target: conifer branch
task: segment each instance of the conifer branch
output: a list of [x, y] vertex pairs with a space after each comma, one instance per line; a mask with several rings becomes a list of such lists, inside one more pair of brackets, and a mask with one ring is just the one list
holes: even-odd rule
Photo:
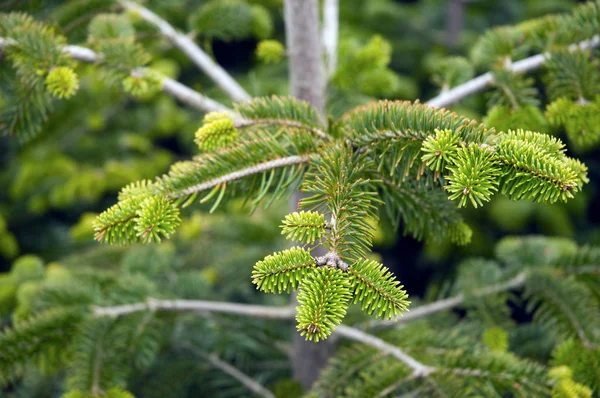
[[275, 395], [269, 390], [261, 384], [235, 367], [222, 360], [215, 354], [208, 354], [200, 351], [190, 344], [185, 343], [180, 345], [182, 347], [207, 360], [211, 365], [232, 377], [238, 381], [247, 388], [254, 393], [265, 398], [275, 398]]
[[[204, 112], [209, 112], [218, 111], [232, 113], [230, 109], [218, 102], [210, 98], [205, 96], [198, 92], [171, 78], [165, 77], [162, 80], [162, 90], [166, 93], [172, 96], [178, 100], [194, 108]], [[76, 60], [87, 63], [97, 63], [103, 61], [101, 56], [89, 48], [73, 45], [68, 45], [63, 48], [63, 52], [68, 54]], [[10, 39], [0, 37], [0, 49], [12, 44]], [[140, 70], [132, 71], [132, 74], [138, 74], [144, 70]]]
[[[492, 84], [494, 80], [492, 72], [487, 72], [436, 96], [428, 101], [427, 104], [434, 107], [445, 107], [453, 104], [471, 95], [484, 90]], [[546, 53], [544, 54], [538, 54], [510, 64], [508, 68], [512, 73], [524, 73], [538, 69], [546, 62], [550, 54]], [[600, 36], [596, 35], [590, 39], [569, 46], [569, 51], [574, 51], [578, 49], [590, 49], [596, 47], [600, 44]]]
[[278, 168], [305, 163], [309, 161], [312, 155], [308, 154], [303, 155], [295, 155], [277, 159], [258, 164], [254, 166], [239, 170], [222, 176], [188, 188], [173, 196], [178, 197], [186, 196], [212, 188], [218, 185], [243, 178], [252, 175]]
[[176, 31], [176, 29], [166, 21], [148, 9], [134, 2], [125, 0], [118, 1], [124, 8], [137, 13], [145, 20], [159, 29], [162, 35], [178, 48], [197, 66], [203, 71], [234, 101], [246, 101], [251, 98], [249, 94], [220, 66], [211, 59], [210, 56], [194, 43], [192, 39], [185, 35]]
[[339, 0], [325, 0], [323, 4], [323, 17], [322, 40], [325, 56], [326, 72], [327, 76], [331, 76], [334, 73], [337, 66], [337, 54], [339, 30]]

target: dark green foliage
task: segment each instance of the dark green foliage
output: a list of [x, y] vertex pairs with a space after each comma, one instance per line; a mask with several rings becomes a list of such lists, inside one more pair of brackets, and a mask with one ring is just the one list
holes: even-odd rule
[[[494, 80], [493, 85], [496, 89], [492, 92], [488, 102], [488, 106], [503, 106], [510, 107], [513, 111], [526, 106], [536, 106], [540, 103], [537, 97], [537, 90], [533, 87], [534, 79], [517, 75], [506, 69], [501, 68], [493, 70]], [[520, 125], [517, 127], [521, 128], [524, 127]]]
[[[421, 180], [417, 181], [402, 181], [402, 176], [394, 176], [382, 179], [381, 189], [382, 193], [382, 200], [386, 203], [384, 210], [394, 225], [399, 226], [401, 222], [405, 234], [409, 234], [418, 239], [430, 239], [438, 242], [449, 236], [452, 237], [452, 231], [456, 226], [461, 225], [468, 227], [464, 223], [457, 207], [453, 202], [449, 201], [447, 195], [442, 191], [433, 187]], [[431, 212], [435, 208], [440, 212]]]
[[77, 324], [81, 321], [83, 313], [79, 310], [59, 309], [52, 309], [18, 324], [16, 328], [4, 331], [0, 336], [0, 383], [5, 385], [21, 375], [31, 360], [48, 361], [64, 359], [64, 346], [73, 338]]
[[265, 39], [271, 36], [273, 32], [273, 23], [268, 10], [261, 5], [257, 4], [252, 5], [245, 1], [239, 0], [212, 0], [200, 6], [189, 18], [189, 27], [201, 35], [213, 39], [228, 40], [239, 40], [249, 38], [253, 36], [259, 39]]
[[552, 100], [564, 97], [574, 100], [591, 100], [597, 95], [600, 89], [600, 73], [598, 70], [598, 62], [591, 58], [589, 52], [579, 51], [560, 51], [553, 52], [546, 65], [548, 72], [546, 79], [546, 86]]
[[590, 103], [584, 100], [574, 101], [566, 97], [561, 97], [547, 106], [546, 111], [546, 115], [551, 125], [564, 128], [569, 140], [577, 151], [585, 151], [594, 148], [600, 139], [600, 129], [597, 128], [600, 121], [600, 107], [597, 102]]
[[584, 285], [570, 278], [566, 279], [563, 277], [559, 279], [545, 272], [537, 272], [530, 277], [527, 287], [528, 306], [530, 310], [535, 309], [536, 320], [552, 326], [553, 331], [561, 338], [574, 338], [580, 341], [587, 347], [592, 347], [599, 339], [600, 321], [596, 315], [600, 310], [600, 306], [598, 302]]
[[8, 134], [16, 135], [23, 140], [29, 139], [38, 133], [52, 108], [52, 101], [50, 95], [45, 86], [45, 77], [53, 68], [71, 66], [73, 62], [70, 57], [61, 51], [66, 42], [65, 38], [57, 34], [50, 28], [21, 13], [0, 14], [0, 36], [9, 41], [3, 50], [13, 66], [14, 72], [3, 71], [3, 102], [0, 117], [0, 127], [4, 135]]

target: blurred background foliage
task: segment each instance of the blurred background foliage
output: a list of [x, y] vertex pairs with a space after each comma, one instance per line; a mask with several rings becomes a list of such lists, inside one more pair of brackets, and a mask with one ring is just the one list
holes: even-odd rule
[[[27, 316], [33, 305], [42, 305], [38, 292], [51, 289], [53, 281], [102, 279], [101, 286], [120, 285], [116, 288], [85, 292], [97, 303], [111, 303], [110, 294], [169, 297], [286, 304], [287, 298], [258, 295], [249, 278], [253, 264], [282, 245], [278, 225], [288, 209], [285, 201], [255, 212], [250, 218], [237, 201], [209, 215], [208, 209], [187, 210], [183, 225], [172, 240], [155, 247], [104, 247], [93, 241], [92, 223], [95, 214], [115, 203], [118, 190], [130, 182], [163, 174], [173, 162], [190, 158], [194, 152], [193, 136], [204, 115], [177, 103], [173, 98], [150, 92], [125, 92], [119, 84], [110, 84], [104, 71], [94, 66], [78, 65], [81, 89], [73, 98], [59, 102], [38, 135], [26, 142], [0, 135], [0, 272], [0, 322], [7, 323]], [[339, 60], [328, 86], [328, 111], [337, 116], [355, 106], [379, 99], [427, 100], [442, 90], [488, 70], [468, 61], [474, 44], [485, 29], [571, 9], [578, 3], [570, 0], [514, 0], [490, 1], [431, 0], [341, 0]], [[448, 280], [457, 276], [457, 260], [473, 256], [493, 256], [495, 242], [507, 235], [540, 234], [570, 238], [580, 244], [600, 244], [600, 216], [593, 206], [599, 195], [600, 152], [592, 147], [584, 152], [567, 141], [570, 152], [589, 167], [590, 184], [571, 202], [549, 206], [524, 201], [514, 202], [499, 196], [481, 212], [464, 211], [467, 221], [474, 231], [472, 244], [458, 248], [448, 243], [423, 243], [399, 235], [385, 221], [376, 234], [376, 250], [415, 298], [431, 299], [449, 294]], [[274, 42], [257, 52], [260, 41], [267, 39], [285, 43], [281, 0], [148, 0], [145, 5], [192, 37], [242, 84], [252, 96], [288, 93], [287, 63], [283, 49]], [[107, 38], [93, 33], [105, 23], [113, 24], [115, 37], [134, 36], [151, 57], [150, 66], [228, 105], [230, 101], [178, 51], [165, 43], [147, 24], [131, 14], [109, 15], [119, 10], [109, 2], [97, 0], [8, 0], [0, 1], [0, 12], [23, 10], [55, 26], [73, 44], [91, 44]], [[266, 385], [287, 392], [296, 387], [272, 384], [290, 374], [287, 361], [291, 328], [275, 327], [248, 319], [222, 318], [220, 322], [198, 322], [186, 316], [172, 319], [173, 330], [156, 329], [165, 344], [178, 338], [207, 347], [218, 347], [224, 358], [249, 373], [258, 373]], [[194, 360], [194, 350], [179, 346], [173, 351], [143, 347], [140, 363], [152, 363], [142, 356], [151, 354], [161, 359], [143, 373], [136, 374], [133, 390], [144, 396], [196, 396], [196, 391], [218, 390], [221, 396], [241, 396], [246, 392], [234, 381]], [[550, 126], [542, 111], [525, 105], [516, 114], [489, 104], [491, 93], [482, 93], [465, 100], [453, 110], [503, 130], [526, 122], [532, 129], [565, 137], [563, 130]], [[29, 375], [13, 396], [54, 396], [47, 381], [44, 375]], [[187, 375], [176, 387], [182, 394], [160, 395], [174, 373]], [[531, 75], [534, 87], [541, 89], [542, 70]], [[267, 359], [258, 370], [252, 359], [257, 355]], [[454, 5], [462, 11], [458, 17], [447, 10]], [[236, 340], [237, 334], [250, 332], [252, 337]], [[0, 72], [6, 73], [10, 66], [0, 61]], [[540, 93], [543, 103], [548, 102], [545, 91]]]

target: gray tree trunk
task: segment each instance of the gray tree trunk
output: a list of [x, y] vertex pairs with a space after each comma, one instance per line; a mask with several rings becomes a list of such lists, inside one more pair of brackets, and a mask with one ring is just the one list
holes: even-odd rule
[[447, 37], [446, 39], [447, 43], [450, 47], [454, 47], [458, 44], [458, 40], [463, 29], [464, 21], [464, 0], [448, 0], [447, 7]]
[[[324, 66], [322, 60], [319, 23], [319, 0], [285, 0], [284, 5], [286, 28], [286, 41], [289, 59], [290, 89], [290, 94], [295, 97], [309, 102], [318, 109], [323, 119], [326, 120], [325, 105], [325, 85]], [[306, 389], [310, 388], [327, 362], [333, 351], [333, 345], [328, 341], [316, 343], [307, 341], [297, 333], [294, 327], [293, 351], [291, 360], [293, 375], [302, 385]], [[297, 191], [290, 202], [290, 211], [296, 211], [301, 194]], [[296, 303], [295, 293], [291, 299]]]
[[320, 39], [318, 0], [284, 0], [284, 12], [286, 24], [286, 40], [289, 62], [290, 86], [290, 94], [295, 97], [309, 102], [319, 110], [323, 117], [325, 113], [325, 83], [324, 68], [322, 60], [322, 51]]

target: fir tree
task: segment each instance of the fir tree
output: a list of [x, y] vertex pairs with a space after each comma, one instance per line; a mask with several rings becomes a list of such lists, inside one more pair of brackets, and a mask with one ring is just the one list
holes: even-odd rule
[[[254, 212], [299, 189], [305, 196], [281, 222], [281, 233], [299, 246], [276, 249], [244, 276], [265, 293], [297, 292], [298, 306], [268, 306], [218, 301], [197, 291], [204, 286], [212, 293], [208, 275], [175, 269], [174, 255], [167, 245], [147, 247], [128, 257], [121, 246], [112, 268], [46, 266], [36, 257], [21, 257], [0, 280], [0, 309], [12, 312], [13, 325], [0, 334], [0, 382], [7, 384], [34, 373], [64, 372], [64, 397], [131, 397], [130, 389], [159, 396], [172, 372], [194, 376], [198, 360], [235, 380], [231, 395], [247, 389], [260, 396], [275, 396], [258, 381], [273, 382], [282, 376], [276, 371], [260, 373], [248, 357], [285, 358], [284, 331], [253, 319], [296, 320], [297, 333], [318, 345], [333, 334], [354, 342], [338, 352], [309, 393], [315, 396], [386, 396], [392, 394], [458, 396], [589, 397], [598, 392], [599, 309], [598, 250], [558, 238], [508, 238], [498, 243], [495, 259], [463, 261], [448, 297], [423, 305], [410, 304], [405, 286], [371, 253], [377, 222], [384, 217], [415, 238], [466, 245], [474, 235], [459, 208], [485, 206], [494, 195], [546, 204], [566, 202], [578, 196], [589, 181], [585, 164], [568, 155], [564, 142], [533, 128], [537, 119], [565, 130], [568, 143], [577, 151], [586, 151], [598, 143], [597, 113], [600, 77], [593, 49], [599, 44], [600, 2], [591, 0], [567, 14], [554, 15], [488, 31], [474, 46], [469, 60], [453, 57], [436, 66], [433, 81], [442, 88], [439, 95], [426, 103], [382, 100], [352, 108], [338, 117], [325, 115], [325, 75], [335, 90], [349, 91], [354, 80], [363, 95], [389, 97], [402, 90], [401, 77], [390, 69], [391, 46], [379, 35], [337, 59], [336, 1], [325, 1], [324, 17], [327, 69], [321, 63], [317, 1], [285, 0], [287, 52], [272, 42], [261, 41], [256, 54], [267, 63], [289, 56], [293, 96], [251, 97], [249, 93], [193, 41], [202, 37], [209, 54], [211, 40], [268, 39], [274, 31], [268, 1], [208, 1], [189, 16], [190, 35], [185, 35], [143, 5], [123, 0], [111, 5], [87, 0], [58, 9], [66, 20], [80, 6], [92, 11], [86, 47], [71, 45], [60, 31], [19, 11], [0, 15], [0, 44], [10, 68], [1, 118], [3, 131], [23, 141], [34, 140], [58, 104], [83, 91], [78, 72], [81, 62], [102, 70], [105, 82], [141, 100], [163, 93], [206, 114], [193, 139], [199, 151], [193, 159], [174, 162], [163, 176], [144, 175], [120, 189], [117, 202], [93, 219], [95, 240], [117, 245], [160, 242], [187, 226], [182, 210], [205, 204], [210, 213], [240, 198]], [[200, 68], [233, 103], [232, 109], [151, 67], [149, 54], [136, 37], [136, 19], [166, 39]], [[21, 178], [43, 180], [55, 174], [68, 176], [68, 182], [51, 194], [52, 206], [66, 205], [77, 195], [98, 197], [109, 189], [106, 179], [94, 180], [97, 170], [81, 170], [62, 157], [51, 171], [32, 168]], [[443, 108], [490, 87], [487, 125]], [[518, 290], [534, 320], [525, 327], [511, 327], [507, 304]], [[544, 113], [539, 112], [539, 94], [532, 79], [521, 73], [544, 67], [543, 86], [550, 100]], [[544, 361], [531, 356], [522, 342], [550, 345]], [[363, 328], [341, 325], [346, 316], [366, 322]], [[460, 322], [447, 310], [461, 306], [468, 316]], [[192, 377], [179, 380], [182, 393], [196, 387]], [[146, 375], [156, 375], [157, 390], [143, 386]], [[360, 303], [361, 311], [379, 321], [352, 312], [351, 303]], [[223, 387], [206, 375], [207, 390]], [[475, 68], [489, 71], [472, 79]], [[259, 381], [243, 371], [261, 375]]]

